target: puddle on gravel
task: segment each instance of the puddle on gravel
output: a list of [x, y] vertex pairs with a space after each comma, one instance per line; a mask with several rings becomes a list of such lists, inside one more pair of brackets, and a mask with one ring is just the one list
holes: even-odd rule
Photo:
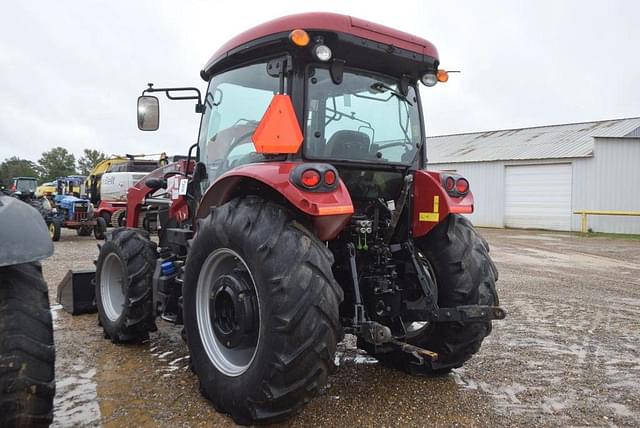
[[584, 415], [597, 414], [614, 424], [640, 426], [640, 414], [630, 409], [637, 408], [640, 395], [640, 349], [638, 345], [637, 314], [629, 311], [611, 311], [596, 303], [611, 307], [609, 302], [587, 303], [582, 295], [562, 302], [552, 302], [542, 299], [512, 299], [509, 303], [509, 322], [494, 326], [494, 332], [485, 341], [481, 350], [483, 358], [488, 361], [487, 367], [475, 367], [475, 359], [463, 368], [455, 370], [452, 376], [456, 384], [465, 389], [479, 391], [491, 397], [494, 409], [504, 416], [520, 416], [529, 421], [539, 420], [560, 424], [589, 424], [592, 419], [582, 419]]
[[559, 242], [573, 237], [571, 235], [557, 234], [550, 235], [546, 234], [540, 234], [538, 235], [514, 235], [507, 237], [510, 239], [531, 240], [538, 241]]
[[342, 342], [338, 343], [334, 359], [334, 363], [337, 367], [358, 364], [364, 364], [366, 365], [378, 363], [377, 359], [369, 355], [364, 351], [356, 347], [357, 340], [355, 336], [347, 334]]
[[51, 305], [50, 308], [51, 313], [53, 322], [55, 323], [55, 321], [59, 318], [59, 314], [60, 312], [63, 308], [61, 304], [54, 304], [56, 305]]
[[64, 377], [58, 377], [56, 383], [56, 397], [54, 401], [54, 412], [55, 418], [52, 426], [58, 427], [97, 425], [100, 418], [100, 410], [98, 405], [95, 378], [96, 372], [95, 368], [88, 369], [84, 365], [76, 364], [65, 368], [66, 373]]
[[493, 244], [494, 250], [492, 254], [494, 261], [498, 264], [523, 265], [539, 267], [543, 267], [547, 270], [573, 268], [579, 268], [587, 270], [592, 270], [605, 271], [610, 274], [614, 269], [617, 272], [624, 269], [628, 272], [632, 272], [639, 273], [640, 267], [637, 263], [627, 262], [606, 256], [574, 252], [567, 253], [563, 252], [552, 251], [548, 249], [524, 248], [511, 249], [507, 247], [503, 247]]
[[[53, 322], [54, 335], [56, 343], [56, 394], [54, 398], [54, 414], [53, 427], [83, 426], [98, 426], [101, 415], [97, 398], [96, 369], [91, 359], [81, 352], [87, 348], [78, 348], [79, 344], [68, 343], [71, 336], [79, 337], [78, 332], [69, 331], [69, 325], [85, 326], [87, 319], [73, 318], [63, 310], [61, 304], [51, 305], [51, 311]], [[75, 349], [76, 352], [69, 352], [68, 348]]]

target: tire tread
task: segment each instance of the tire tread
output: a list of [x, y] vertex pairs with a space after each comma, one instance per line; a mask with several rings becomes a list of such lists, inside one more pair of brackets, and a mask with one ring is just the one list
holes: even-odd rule
[[[261, 385], [253, 385], [246, 390], [246, 398], [242, 400], [227, 399], [215, 391], [215, 385], [206, 385], [201, 382], [201, 389], [217, 409], [230, 414], [239, 424], [268, 423], [282, 420], [301, 410], [302, 406], [318, 393], [334, 368], [333, 356], [338, 342], [342, 337], [337, 308], [344, 298], [342, 290], [331, 274], [332, 254], [314, 235], [300, 227], [282, 207], [254, 196], [239, 198], [213, 210], [201, 225], [198, 234], [208, 240], [215, 239], [218, 246], [228, 246], [232, 239], [241, 238], [244, 249], [255, 255], [255, 262], [261, 266], [264, 272], [270, 272], [258, 288], [267, 291], [273, 308], [272, 319], [276, 326], [271, 332], [272, 352]], [[196, 282], [198, 272], [192, 272], [188, 260], [186, 284]], [[200, 245], [197, 235], [193, 243], [196, 250]]]
[[53, 420], [53, 397], [55, 393], [55, 379], [54, 375], [55, 353], [53, 338], [52, 318], [49, 309], [48, 289], [42, 275], [40, 264], [35, 262], [0, 268], [0, 426], [48, 426]]

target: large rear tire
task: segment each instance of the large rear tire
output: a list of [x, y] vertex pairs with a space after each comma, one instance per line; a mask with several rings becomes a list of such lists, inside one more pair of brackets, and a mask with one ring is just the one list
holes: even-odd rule
[[[452, 214], [424, 237], [415, 240], [416, 245], [432, 267], [438, 287], [438, 306], [443, 307], [453, 307], [467, 305], [498, 305], [498, 298], [495, 286], [498, 276], [497, 270], [489, 255], [489, 245], [478, 233], [467, 218], [460, 215]], [[374, 355], [382, 364], [414, 374], [447, 374], [451, 369], [460, 367], [479, 350], [482, 342], [491, 332], [491, 322], [474, 322], [470, 323], [454, 322], [429, 324], [414, 333], [406, 342], [439, 353], [437, 361], [425, 360], [425, 364], [418, 364], [416, 359], [408, 353], [396, 351]]]
[[52, 409], [55, 390], [55, 379], [54, 375], [55, 355], [51, 313], [49, 309], [48, 290], [43, 278], [40, 263], [29, 263], [0, 268], [0, 427], [25, 426], [49, 426], [53, 417]]
[[150, 241], [147, 233], [138, 229], [121, 228], [113, 230], [111, 237], [102, 247], [97, 262], [95, 293], [100, 322], [105, 332], [105, 337], [111, 339], [114, 343], [127, 342], [138, 342], [148, 338], [148, 333], [156, 330], [152, 299], [152, 278], [157, 256], [155, 243]]
[[283, 419], [298, 411], [326, 384], [328, 375], [333, 371], [336, 345], [342, 336], [339, 320], [338, 307], [343, 298], [342, 290], [332, 275], [333, 256], [317, 238], [292, 219], [282, 207], [252, 196], [237, 199], [212, 210], [207, 219], [201, 220], [186, 263], [184, 295], [184, 319], [188, 344], [195, 371], [199, 378], [202, 392], [219, 411], [230, 414], [237, 423], [243, 424], [271, 422]]

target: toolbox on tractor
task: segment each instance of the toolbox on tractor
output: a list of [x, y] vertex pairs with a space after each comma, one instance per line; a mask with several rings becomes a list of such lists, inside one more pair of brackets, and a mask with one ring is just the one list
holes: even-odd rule
[[[231, 39], [213, 55], [199, 75], [209, 84], [204, 96], [197, 87], [157, 87], [150, 83], [138, 99], [138, 127], [148, 131], [159, 129], [159, 93], [173, 100], [191, 100], [201, 121], [197, 142], [189, 148], [188, 157], [155, 170], [128, 190], [126, 227], [114, 229], [99, 252], [95, 284], [96, 303], [105, 335], [115, 342], [144, 340], [156, 327], [157, 318], [183, 325], [193, 367], [205, 396], [239, 423], [271, 422], [292, 415], [322, 389], [334, 367], [336, 345], [346, 332], [358, 336], [358, 345], [387, 366], [416, 374], [443, 374], [466, 363], [490, 332], [492, 320], [505, 318], [496, 290], [497, 271], [489, 255], [489, 246], [464, 215], [474, 212], [469, 181], [453, 172], [426, 171], [425, 128], [419, 90], [448, 80], [435, 47], [425, 39], [353, 17], [326, 13], [309, 13], [280, 18], [258, 26]], [[157, 243], [141, 225], [158, 232]]]

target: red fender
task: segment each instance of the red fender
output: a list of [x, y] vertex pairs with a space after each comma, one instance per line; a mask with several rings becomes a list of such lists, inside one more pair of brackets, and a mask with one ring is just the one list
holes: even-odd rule
[[414, 178], [413, 195], [413, 206], [412, 221], [413, 237], [423, 236], [433, 229], [439, 222], [444, 221], [447, 216], [451, 213], [460, 213], [469, 214], [473, 212], [473, 208], [474, 200], [471, 191], [462, 197], [453, 197], [447, 194], [441, 183], [439, 171], [416, 171]]
[[316, 192], [304, 191], [293, 184], [290, 180], [290, 173], [292, 169], [301, 164], [301, 162], [266, 162], [245, 165], [235, 168], [219, 177], [206, 191], [197, 210], [196, 218], [205, 218], [209, 213], [210, 207], [219, 206], [227, 202], [233, 197], [234, 189], [243, 181], [249, 179], [255, 180], [273, 189], [279, 193], [298, 210], [309, 216], [313, 224], [315, 232], [320, 240], [330, 240], [336, 237], [349, 221], [354, 210], [350, 195], [344, 184], [341, 180], [335, 190], [328, 192]]

